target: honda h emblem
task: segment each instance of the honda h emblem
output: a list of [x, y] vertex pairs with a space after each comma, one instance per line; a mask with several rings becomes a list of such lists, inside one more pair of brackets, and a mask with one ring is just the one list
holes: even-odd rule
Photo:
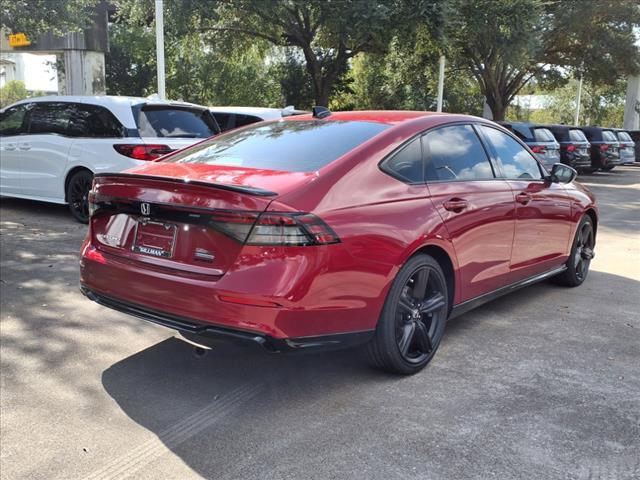
[[151, 211], [150, 204], [145, 202], [146, 203], [141, 203], [141, 205], [140, 207], [142, 215], [149, 216]]

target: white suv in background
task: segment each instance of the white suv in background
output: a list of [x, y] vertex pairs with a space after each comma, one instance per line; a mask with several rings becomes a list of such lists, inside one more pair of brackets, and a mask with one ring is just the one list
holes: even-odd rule
[[95, 173], [121, 171], [157, 158], [174, 150], [191, 145], [220, 131], [212, 115], [206, 107], [180, 102], [153, 100], [142, 98], [106, 96], [50, 96], [24, 100], [11, 105], [0, 112], [0, 195], [64, 204], [68, 203], [73, 217], [82, 222], [88, 222], [88, 209], [87, 196]]
[[227, 106], [223, 107], [209, 107], [210, 112], [212, 113], [222, 132], [232, 129], [237, 128], [257, 122], [271, 120], [279, 120], [285, 117], [293, 115], [305, 114], [310, 112], [302, 110], [297, 110], [292, 106], [288, 106], [283, 109], [275, 108]]

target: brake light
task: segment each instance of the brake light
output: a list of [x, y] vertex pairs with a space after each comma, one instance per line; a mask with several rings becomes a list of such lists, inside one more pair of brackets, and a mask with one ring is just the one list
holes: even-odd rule
[[607, 151], [610, 147], [612, 145], [607, 144], [604, 144], [600, 145], [600, 151], [603, 152]]
[[576, 146], [573, 144], [569, 144], [567, 147], [567, 152], [574, 152], [576, 150]]
[[146, 160], [144, 161], [154, 160], [162, 156], [171, 152], [172, 150], [168, 145], [158, 144], [114, 144], [113, 147], [117, 152], [125, 156], [138, 160]]
[[539, 146], [533, 146], [531, 149], [533, 153], [540, 154], [544, 154], [545, 152], [545, 147], [543, 146]]
[[246, 241], [247, 245], [266, 245], [297, 246], [320, 245], [336, 243], [340, 241], [338, 237], [329, 226], [316, 216], [312, 214], [294, 213], [274, 213], [269, 212], [260, 214]]

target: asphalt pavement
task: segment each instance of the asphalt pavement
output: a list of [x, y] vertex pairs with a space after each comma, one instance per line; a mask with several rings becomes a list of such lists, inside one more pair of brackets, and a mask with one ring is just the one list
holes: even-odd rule
[[200, 359], [168, 330], [94, 304], [83, 297], [78, 290], [78, 251], [86, 229], [73, 221], [64, 206], [5, 198], [0, 201], [0, 404], [0, 478], [5, 479], [194, 479], [467, 479], [640, 479], [640, 167], [623, 167], [581, 178], [599, 197], [601, 213], [596, 252], [586, 284], [571, 290], [546, 282], [510, 294], [450, 322], [438, 354], [426, 370], [412, 377], [395, 377], [370, 369], [356, 350], [308, 355], [273, 355], [251, 348], [222, 345]]

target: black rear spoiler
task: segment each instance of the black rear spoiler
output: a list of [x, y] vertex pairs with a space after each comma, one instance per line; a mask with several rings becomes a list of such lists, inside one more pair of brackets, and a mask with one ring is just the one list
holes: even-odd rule
[[94, 175], [94, 177], [108, 177], [131, 178], [145, 179], [176, 183], [181, 184], [185, 184], [209, 187], [257, 196], [276, 196], [278, 193], [256, 187], [240, 185], [226, 184], [221, 184], [208, 182], [188, 180], [172, 177], [149, 175], [144, 175], [128, 173], [99, 173]]

